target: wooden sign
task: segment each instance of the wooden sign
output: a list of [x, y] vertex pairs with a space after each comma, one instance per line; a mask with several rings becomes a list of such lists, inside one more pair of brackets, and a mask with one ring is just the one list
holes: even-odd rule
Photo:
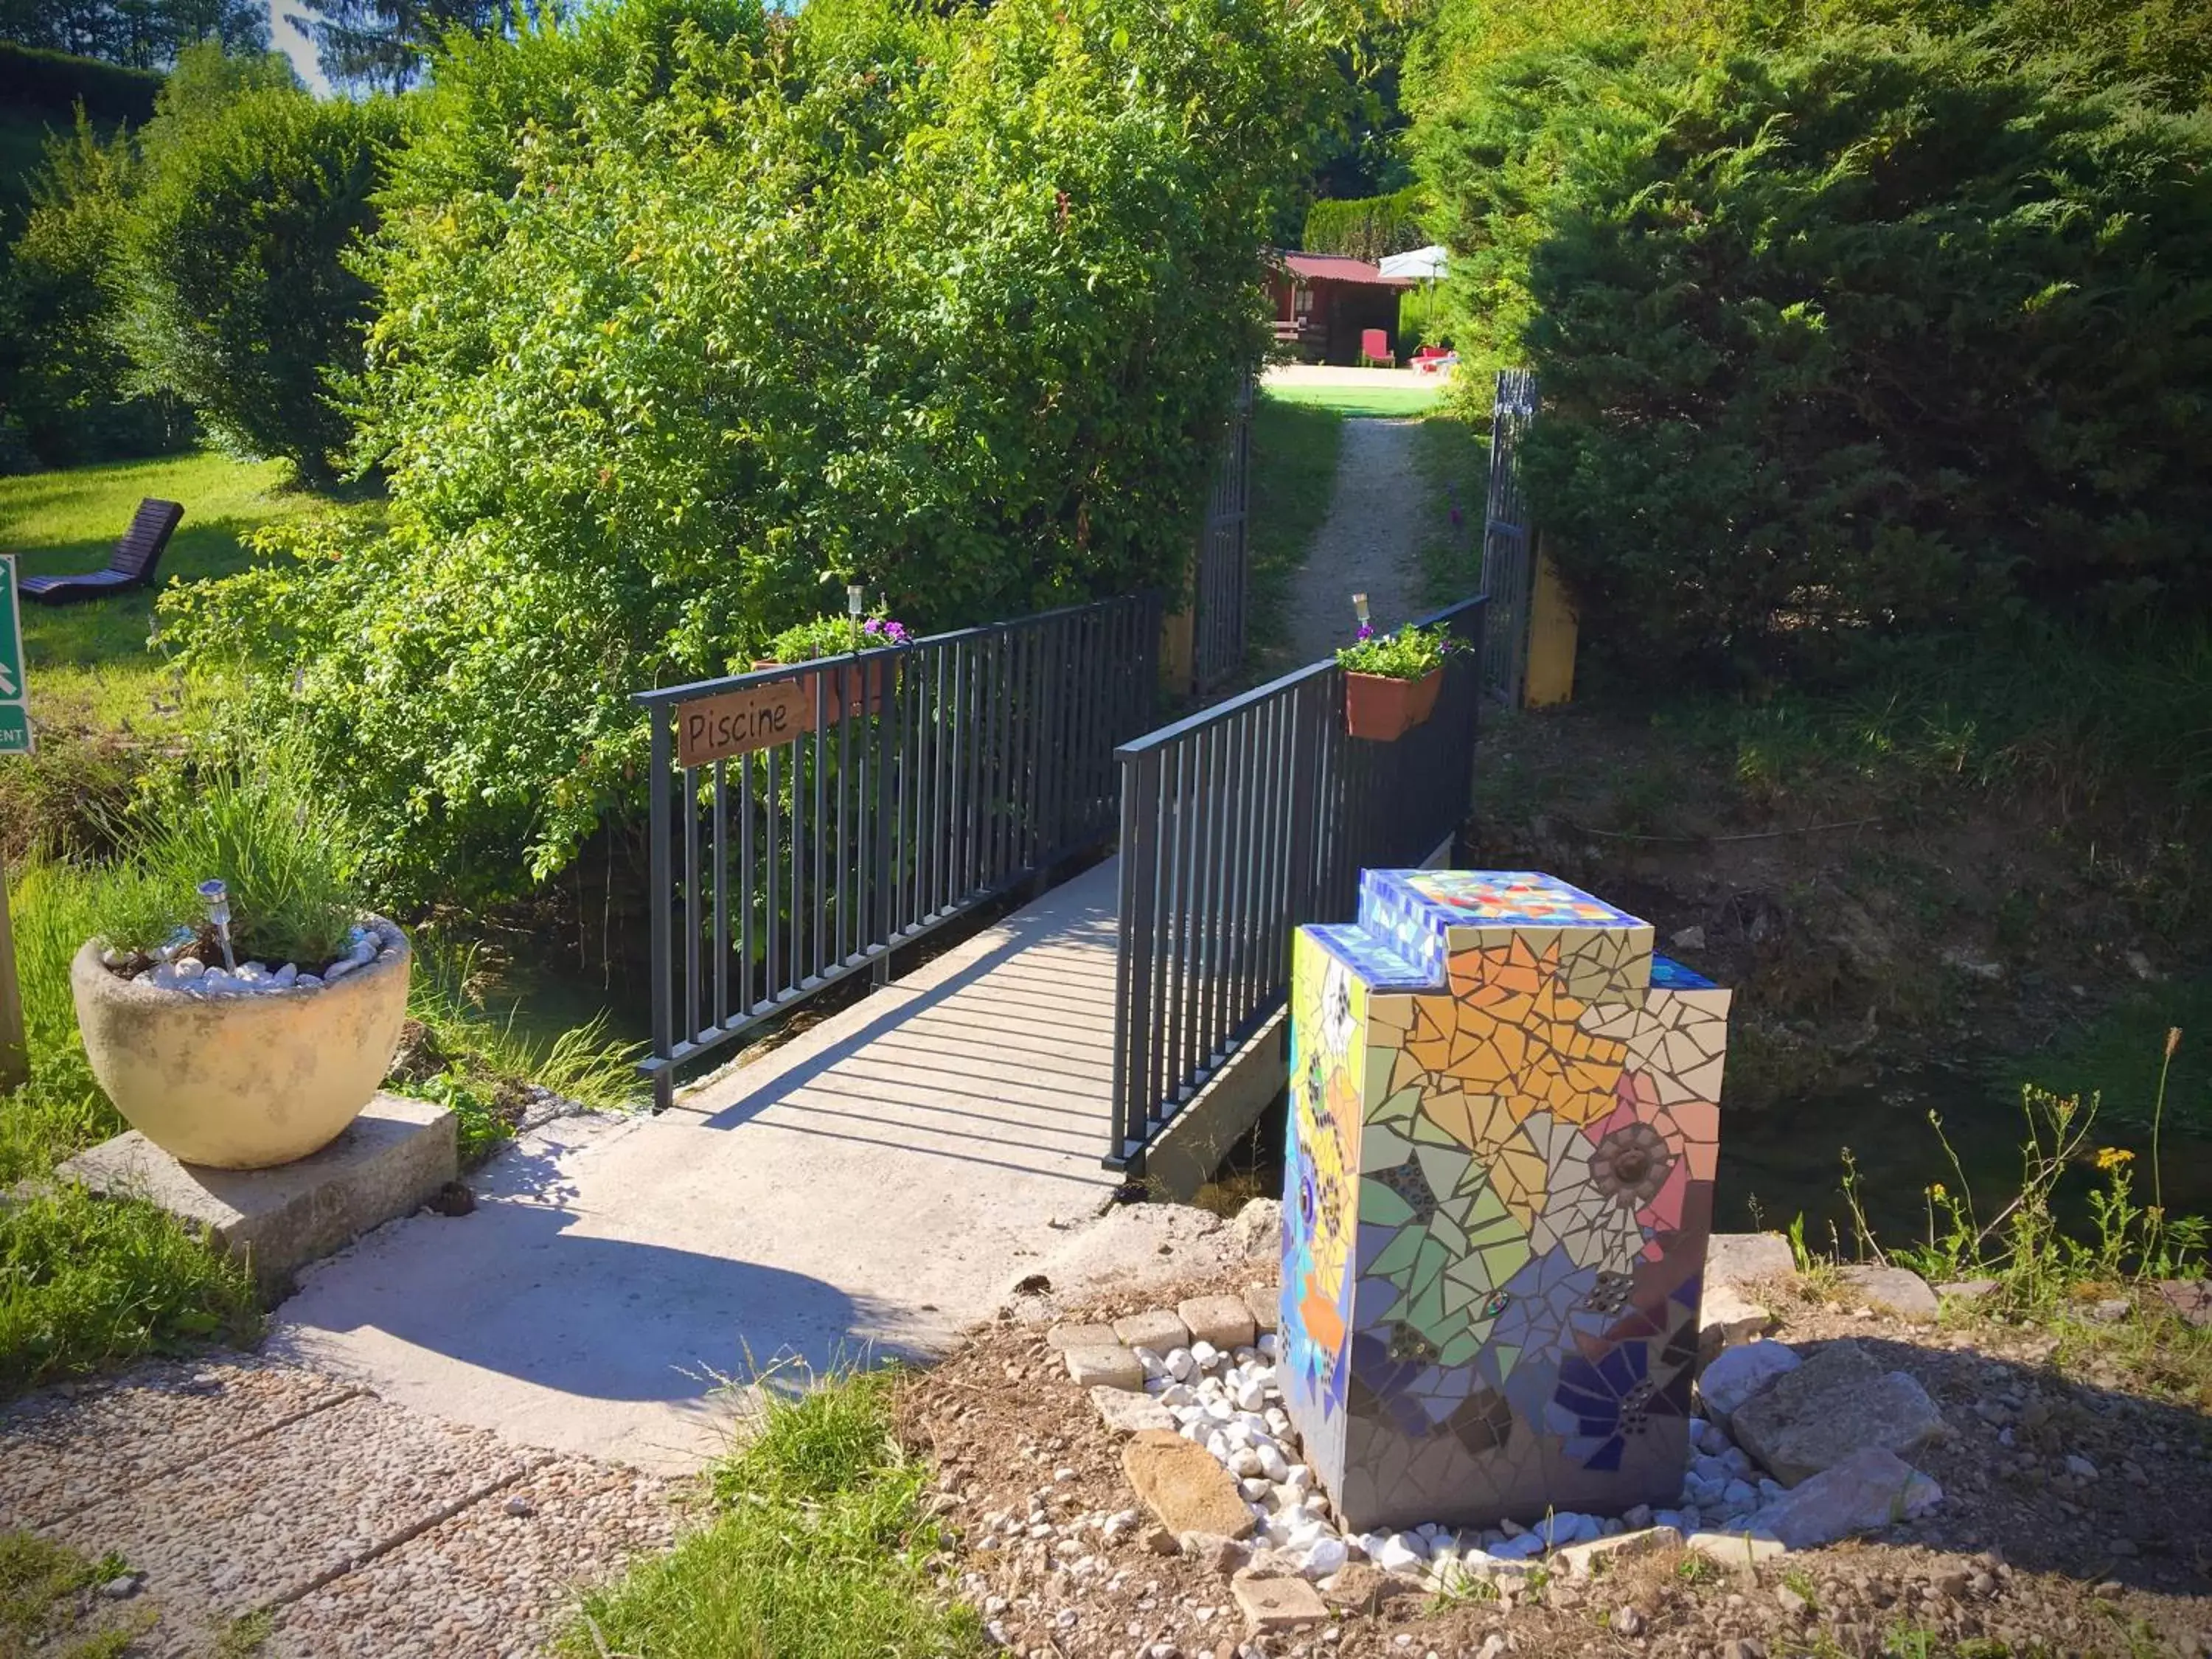
[[724, 758], [779, 744], [815, 729], [817, 696], [811, 677], [775, 681], [679, 704], [676, 709], [678, 762], [686, 769]]

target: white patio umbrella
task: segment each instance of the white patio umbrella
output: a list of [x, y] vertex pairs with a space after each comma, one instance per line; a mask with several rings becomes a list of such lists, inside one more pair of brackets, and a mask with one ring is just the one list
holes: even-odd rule
[[1438, 244], [1419, 249], [1382, 258], [1378, 265], [1382, 276], [1428, 281], [1440, 280], [1446, 273], [1447, 250]]

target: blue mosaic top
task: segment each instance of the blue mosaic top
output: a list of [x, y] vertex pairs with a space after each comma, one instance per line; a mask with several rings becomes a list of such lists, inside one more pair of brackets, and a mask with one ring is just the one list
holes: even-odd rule
[[1655, 954], [1652, 958], [1650, 984], [1653, 989], [1684, 990], [1717, 988], [1715, 982], [1681, 963], [1664, 956]]
[[1444, 980], [1441, 969], [1433, 975], [1360, 924], [1338, 925], [1310, 925], [1303, 930], [1334, 957], [1346, 964], [1372, 992], [1431, 991], [1441, 988]]
[[1361, 872], [1359, 926], [1381, 939], [1424, 974], [1423, 984], [1440, 988], [1446, 980], [1445, 961], [1450, 928], [1489, 926], [1606, 929], [1644, 927], [1639, 920], [1555, 878], [1540, 872], [1370, 869]]

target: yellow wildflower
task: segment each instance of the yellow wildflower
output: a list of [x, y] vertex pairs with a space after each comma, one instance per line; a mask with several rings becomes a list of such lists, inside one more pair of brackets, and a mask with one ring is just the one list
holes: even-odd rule
[[1927, 1195], [1932, 1199], [1940, 1200], [1948, 1196], [1947, 1190], [1942, 1182], [1931, 1183], [1926, 1189]]
[[2100, 1170], [2111, 1171], [2133, 1160], [2135, 1153], [2128, 1149], [2106, 1146], [2100, 1149], [2096, 1155], [2096, 1166]]

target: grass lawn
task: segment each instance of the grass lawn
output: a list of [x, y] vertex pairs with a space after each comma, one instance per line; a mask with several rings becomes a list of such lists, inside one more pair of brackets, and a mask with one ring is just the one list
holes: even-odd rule
[[894, 1425], [895, 1372], [852, 1372], [792, 1394], [769, 1376], [756, 1436], [710, 1472], [715, 1507], [709, 1523], [684, 1538], [671, 1553], [638, 1563], [615, 1585], [588, 1595], [559, 1650], [582, 1659], [614, 1653], [655, 1656], [655, 1659], [726, 1659], [732, 1656], [775, 1656], [777, 1659], [962, 1659], [989, 1651], [975, 1610], [951, 1601], [928, 1566], [942, 1540], [927, 1508], [929, 1466], [899, 1444]]
[[1342, 416], [1329, 406], [1284, 398], [1267, 389], [1255, 400], [1251, 442], [1249, 541], [1250, 566], [1248, 678], [1255, 683], [1287, 668], [1287, 608], [1292, 581], [1331, 503], [1337, 470]]
[[1364, 387], [1326, 385], [1272, 385], [1267, 390], [1266, 396], [1279, 401], [1327, 409], [1340, 416], [1353, 417], [1399, 417], [1425, 415], [1437, 409], [1444, 399], [1442, 382], [1432, 388]]
[[[206, 452], [0, 478], [0, 550], [17, 553], [22, 575], [72, 573], [102, 568], [143, 497], [177, 500], [186, 511], [160, 566], [163, 582], [234, 573], [252, 561], [240, 538], [254, 527], [313, 510], [327, 498], [284, 486], [283, 463], [242, 461]], [[155, 596], [141, 591], [58, 608], [27, 603], [21, 606], [34, 725], [70, 730], [132, 730], [153, 716], [165, 671], [161, 657], [147, 650]]]

